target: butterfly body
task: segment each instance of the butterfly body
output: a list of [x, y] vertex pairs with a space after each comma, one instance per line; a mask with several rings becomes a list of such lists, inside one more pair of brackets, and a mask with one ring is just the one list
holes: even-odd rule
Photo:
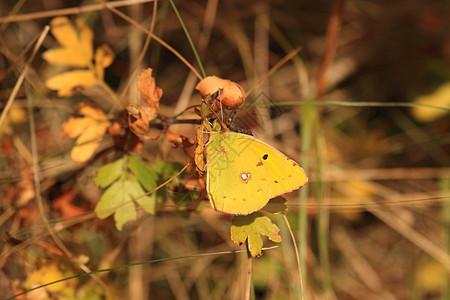
[[211, 204], [215, 210], [233, 215], [247, 215], [264, 207], [270, 199], [297, 189], [304, 185], [308, 180], [304, 171], [295, 161], [289, 158], [271, 146], [249, 135], [232, 132], [219, 132], [211, 134], [209, 143], [206, 148], [207, 166], [207, 191]]

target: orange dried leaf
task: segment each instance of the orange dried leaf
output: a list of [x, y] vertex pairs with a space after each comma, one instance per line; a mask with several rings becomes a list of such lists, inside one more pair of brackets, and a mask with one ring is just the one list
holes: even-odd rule
[[159, 100], [161, 97], [163, 92], [161, 88], [157, 87], [154, 79], [151, 74], [153, 69], [149, 68], [142, 71], [137, 80], [137, 89], [140, 91], [142, 99], [150, 106], [158, 110], [159, 106]]
[[67, 219], [75, 217], [85, 212], [81, 207], [75, 206], [72, 202], [75, 198], [77, 194], [77, 189], [73, 188], [71, 188], [71, 189], [67, 191], [52, 202], [52, 207], [53, 209], [58, 211], [63, 219]]
[[[221, 107], [225, 109], [236, 109], [234, 108], [242, 109], [244, 101], [244, 95], [245, 93], [242, 87], [238, 84], [232, 81], [224, 79], [214, 76], [208, 76], [200, 81], [195, 88], [195, 89], [199, 91], [203, 99], [210, 95], [217, 93], [220, 89], [221, 90], [220, 94], [217, 94], [214, 109], [217, 110]], [[220, 105], [219, 100], [221, 103]]]
[[171, 144], [174, 148], [178, 147], [182, 147], [185, 152], [189, 157], [193, 157], [194, 155], [194, 147], [196, 144], [195, 142], [191, 142], [189, 138], [185, 136], [167, 130], [166, 134], [166, 138]]
[[77, 87], [84, 89], [87, 89], [99, 83], [99, 80], [95, 76], [90, 70], [75, 70], [56, 75], [48, 79], [45, 84], [48, 88], [53, 90], [57, 90], [59, 96], [66, 96], [70, 95], [74, 92]]
[[[135, 134], [139, 136], [141, 135], [145, 136], [148, 132], [149, 128], [149, 120], [148, 116], [145, 111], [144, 108], [140, 108], [138, 116], [137, 116], [135, 121], [130, 124], [130, 128]], [[150, 109], [149, 107], [146, 108]]]
[[85, 23], [83, 19], [77, 19], [77, 26], [79, 33], [79, 35], [74, 27], [66, 17], [57, 17], [50, 22], [52, 33], [58, 41], [63, 47], [49, 50], [43, 53], [43, 57], [49, 64], [73, 66], [86, 67], [92, 64], [93, 52], [93, 32]]
[[159, 134], [156, 138], [147, 136], [149, 128], [150, 121], [155, 119], [157, 115], [157, 109], [153, 107], [143, 106], [138, 106], [130, 105], [126, 107], [129, 114], [129, 125], [132, 131], [138, 136], [142, 136], [146, 138], [152, 139], [156, 139], [160, 136]]
[[79, 112], [85, 117], [79, 118], [71, 118], [63, 124], [63, 134], [71, 138], [79, 137], [76, 142], [76, 146], [72, 149], [71, 156], [74, 161], [83, 162], [87, 161], [94, 153], [101, 141], [103, 136], [110, 125], [110, 123], [102, 111], [93, 107], [88, 104], [83, 104], [78, 108]]

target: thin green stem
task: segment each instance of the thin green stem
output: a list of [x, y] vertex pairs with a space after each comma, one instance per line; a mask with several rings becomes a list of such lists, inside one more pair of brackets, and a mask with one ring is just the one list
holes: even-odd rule
[[331, 283], [328, 246], [329, 232], [329, 211], [326, 207], [325, 198], [325, 188], [322, 175], [323, 166], [322, 153], [323, 144], [321, 138], [322, 134], [320, 124], [317, 118], [314, 125], [315, 135], [314, 134], [315, 142], [315, 174], [316, 179], [313, 186], [315, 196], [319, 209], [317, 219], [317, 231], [318, 247], [319, 259], [323, 275], [322, 285], [323, 291], [323, 299], [330, 299]]
[[218, 255], [232, 254], [241, 253], [247, 252], [247, 250], [238, 250], [234, 251], [228, 251], [208, 253], [202, 253], [182, 256], [176, 257], [164, 258], [146, 261], [123, 265], [105, 269], [96, 270], [91, 272], [79, 274], [54, 281], [32, 288], [8, 298], [6, 300], [11, 300], [35, 290], [52, 285], [65, 281], [77, 278], [88, 276], [94, 274], [117, 270], [141, 265], [150, 264], [167, 261], [183, 259], [197, 257], [209, 256]]
[[[350, 107], [424, 107], [437, 109], [439, 110], [450, 111], [450, 107], [446, 106], [442, 106], [423, 104], [407, 102], [357, 102], [335, 101], [305, 101], [303, 102], [279, 102], [272, 104], [278, 106], [327, 106]], [[252, 103], [244, 107], [252, 107], [267, 106], [267, 104]]]
[[174, 0], [169, 0], [170, 3], [184, 31], [186, 36], [195, 56], [200, 69], [203, 77], [206, 77], [206, 74], [199, 56], [194, 44], [186, 27], [173, 1]]
[[[307, 288], [307, 276], [306, 259], [308, 246], [307, 241], [307, 235], [308, 231], [307, 228], [308, 224], [307, 213], [307, 197], [309, 188], [307, 183], [300, 191], [299, 201], [300, 203], [300, 207], [298, 215], [299, 224], [298, 228], [299, 248], [299, 253], [303, 287]], [[317, 113], [316, 106], [306, 106], [302, 109], [301, 116], [302, 123], [301, 130], [301, 141], [302, 151], [300, 161], [306, 172], [308, 175], [309, 165], [309, 155], [311, 151], [311, 134], [314, 124], [314, 117]], [[307, 299], [307, 294], [306, 292], [303, 299]], [[310, 99], [309, 101], [314, 101], [314, 99]], [[298, 294], [300, 299], [300, 290]]]
[[[450, 201], [444, 201], [442, 209], [443, 246], [447, 253], [450, 251]], [[442, 290], [441, 299], [450, 299], [450, 285], [449, 287], [450, 279], [450, 273], [446, 272], [445, 277], [442, 282]], [[450, 177], [445, 177], [441, 179], [441, 191], [444, 195], [450, 191]]]

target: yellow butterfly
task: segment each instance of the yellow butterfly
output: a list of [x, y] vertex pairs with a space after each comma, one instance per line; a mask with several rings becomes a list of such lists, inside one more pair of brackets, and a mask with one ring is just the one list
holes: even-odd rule
[[236, 215], [247, 215], [264, 207], [270, 199], [300, 188], [307, 183], [308, 179], [304, 171], [297, 163], [269, 145], [249, 135], [232, 132], [213, 132], [206, 147], [207, 167], [207, 192], [212, 206], [215, 210], [225, 213]]

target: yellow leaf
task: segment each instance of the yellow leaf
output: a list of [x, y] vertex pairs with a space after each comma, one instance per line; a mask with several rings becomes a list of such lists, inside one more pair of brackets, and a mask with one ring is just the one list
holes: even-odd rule
[[442, 265], [435, 261], [426, 261], [418, 264], [418, 265], [414, 273], [415, 284], [423, 289], [428, 292], [437, 292], [443, 285], [445, 278], [446, 273], [445, 269]]
[[[27, 279], [24, 283], [23, 286], [28, 289], [44, 284], [52, 282], [64, 278], [65, 274], [59, 270], [58, 266], [54, 263], [52, 263], [33, 272]], [[59, 292], [69, 288], [67, 280], [59, 283], [53, 284], [44, 288], [51, 292]]]
[[[74, 161], [80, 162], [84, 162], [90, 159], [94, 153], [100, 143], [105, 132], [108, 126], [100, 127], [91, 122], [86, 122], [86, 126], [85, 130], [79, 137], [76, 142], [77, 146], [74, 147], [71, 152], [71, 156]], [[87, 126], [90, 124], [92, 126]]]
[[57, 17], [52, 19], [50, 23], [51, 29], [52, 34], [62, 46], [67, 47], [72, 47], [77, 46], [79, 42], [79, 38], [77, 33], [75, 29], [67, 17]]
[[90, 62], [86, 58], [85, 54], [75, 48], [57, 48], [51, 49], [43, 53], [43, 57], [49, 64], [56, 65], [63, 65], [81, 67], [85, 67], [89, 66]]
[[50, 22], [51, 26], [51, 32], [62, 46], [61, 48], [51, 49], [47, 51], [43, 54], [43, 58], [50, 64], [66, 65], [71, 66], [79, 66], [86, 67], [92, 64], [93, 54], [93, 32], [85, 23], [83, 19], [76, 19], [78, 33], [67, 17], [57, 17]]
[[9, 113], [9, 119], [12, 124], [18, 124], [26, 122], [28, 117], [27, 112], [25, 108], [14, 105], [13, 105], [10, 110]]
[[102, 67], [105, 68], [111, 65], [115, 57], [115, 55], [112, 50], [108, 45], [104, 44], [102, 45], [96, 49], [95, 58], [95, 62]]
[[96, 85], [99, 81], [90, 70], [75, 70], [56, 75], [48, 79], [45, 83], [48, 88], [58, 91], [58, 95], [62, 96], [66, 96], [71, 95], [76, 87], [86, 89]]
[[79, 113], [85, 116], [95, 120], [102, 121], [107, 121], [107, 118], [101, 110], [96, 108], [91, 105], [87, 103], [84, 103], [78, 107], [78, 109]]
[[70, 138], [75, 138], [82, 134], [85, 129], [87, 125], [85, 118], [78, 118], [70, 117], [63, 125], [63, 134], [69, 137]]
[[80, 40], [79, 47], [80, 47], [79, 51], [85, 54], [86, 59], [89, 59], [89, 62], [93, 61], [92, 60], [94, 51], [93, 50], [93, 38], [94, 36], [92, 30], [90, 29], [82, 18], [77, 18], [76, 20], [76, 24], [79, 31], [79, 42]]
[[102, 45], [96, 49], [95, 54], [95, 65], [96, 73], [98, 78], [103, 79], [104, 75], [104, 68], [108, 67], [113, 61], [115, 57], [114, 53], [113, 52], [110, 47], [105, 44]]
[[[434, 105], [437, 106], [450, 107], [450, 81], [439, 86], [433, 93], [419, 97], [414, 100], [415, 103], [420, 104]], [[412, 114], [415, 119], [422, 122], [430, 122], [439, 118], [448, 113], [450, 111], [439, 109], [419, 106], [412, 108]]]
[[90, 104], [84, 103], [77, 108], [84, 117], [80, 118], [71, 118], [63, 124], [63, 134], [71, 138], [75, 138], [78, 137], [76, 141], [76, 146], [72, 149], [71, 156], [74, 161], [81, 162], [87, 161], [94, 153], [101, 141], [106, 131], [110, 124], [103, 112], [99, 109], [93, 108]]

